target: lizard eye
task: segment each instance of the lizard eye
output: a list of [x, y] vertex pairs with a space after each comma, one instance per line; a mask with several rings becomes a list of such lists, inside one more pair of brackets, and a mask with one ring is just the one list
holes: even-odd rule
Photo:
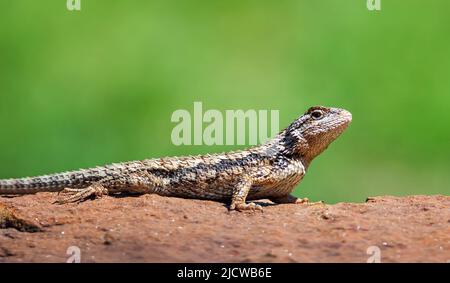
[[311, 113], [311, 117], [316, 120], [322, 119], [323, 117], [323, 112], [320, 110], [316, 110], [312, 112]]

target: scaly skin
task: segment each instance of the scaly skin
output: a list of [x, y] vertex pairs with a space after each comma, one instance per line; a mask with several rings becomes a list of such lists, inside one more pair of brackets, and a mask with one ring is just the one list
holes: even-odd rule
[[322, 152], [346, 129], [352, 118], [347, 110], [317, 106], [311, 108], [288, 127], [267, 143], [244, 150], [225, 153], [199, 156], [171, 157], [113, 164], [101, 167], [70, 172], [27, 178], [0, 180], [0, 194], [15, 195], [42, 192], [65, 192], [70, 195], [56, 202], [61, 203], [82, 201], [91, 196], [100, 196], [104, 194], [129, 193], [154, 193], [165, 196], [214, 200], [227, 202], [231, 201], [230, 209], [241, 210], [261, 210], [261, 206], [245, 201], [267, 198], [277, 203], [301, 203], [305, 201], [289, 195], [304, 176], [312, 160]]

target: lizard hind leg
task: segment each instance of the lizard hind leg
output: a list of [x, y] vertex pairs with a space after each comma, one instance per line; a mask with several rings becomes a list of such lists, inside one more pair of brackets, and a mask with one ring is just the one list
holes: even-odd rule
[[80, 202], [84, 201], [93, 196], [97, 198], [108, 194], [108, 190], [103, 186], [99, 184], [94, 184], [86, 188], [78, 189], [67, 188], [62, 191], [63, 194], [67, 194], [69, 196], [63, 197], [55, 201], [54, 203], [59, 204], [63, 204], [76, 202]]

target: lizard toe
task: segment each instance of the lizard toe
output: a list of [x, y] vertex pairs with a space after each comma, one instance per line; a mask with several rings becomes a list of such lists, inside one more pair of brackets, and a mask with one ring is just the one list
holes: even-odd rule
[[240, 211], [240, 212], [247, 211], [263, 211], [263, 209], [261, 205], [252, 202], [250, 203], [241, 203], [230, 206], [230, 209]]

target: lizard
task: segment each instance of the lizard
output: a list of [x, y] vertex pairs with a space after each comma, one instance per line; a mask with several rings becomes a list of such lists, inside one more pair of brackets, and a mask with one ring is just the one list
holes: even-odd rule
[[253, 210], [262, 210], [261, 205], [250, 201], [262, 199], [268, 199], [276, 204], [295, 203], [304, 203], [309, 199], [297, 198], [291, 194], [306, 174], [312, 160], [324, 151], [347, 127], [352, 119], [351, 113], [345, 109], [319, 106], [315, 106], [308, 109], [305, 113], [274, 137], [266, 142], [243, 150], [237, 150], [229, 152], [192, 156], [157, 158], [125, 162], [61, 173], [32, 177], [0, 180], [0, 195], [20, 195], [41, 192], [63, 192], [64, 196], [54, 202], [60, 204], [83, 201], [89, 198], [94, 198], [109, 194], [132, 193], [144, 194], [151, 193], [163, 196], [221, 201], [229, 204], [229, 209], [238, 211]]

